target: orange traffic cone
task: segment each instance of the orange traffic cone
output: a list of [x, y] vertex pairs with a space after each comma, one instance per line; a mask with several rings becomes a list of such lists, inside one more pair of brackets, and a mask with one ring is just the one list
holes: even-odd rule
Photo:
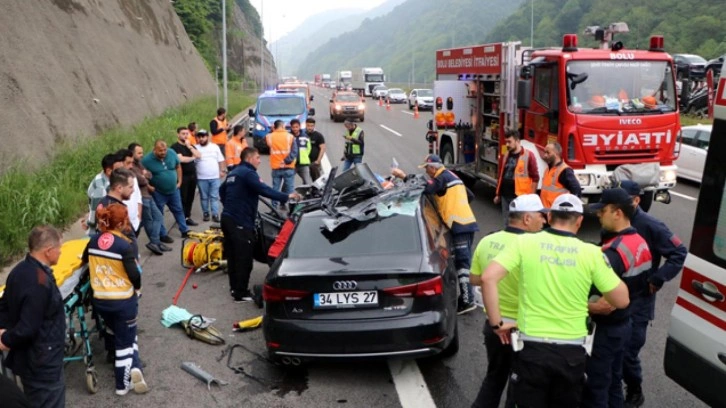
[[378, 99], [378, 106], [383, 106], [382, 99], [380, 96]]
[[419, 118], [419, 114], [418, 103], [417, 100], [414, 106], [414, 119], [418, 119]]
[[387, 98], [386, 105], [386, 110], [390, 111], [391, 110], [390, 103], [390, 98]]

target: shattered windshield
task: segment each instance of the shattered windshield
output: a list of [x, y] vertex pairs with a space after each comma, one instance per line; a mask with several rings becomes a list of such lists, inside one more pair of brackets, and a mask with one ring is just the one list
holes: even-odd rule
[[568, 108], [570, 112], [585, 114], [656, 114], [676, 111], [676, 92], [670, 64], [665, 61], [572, 61], [567, 64]]
[[[325, 228], [326, 217], [303, 217], [288, 248], [288, 256], [292, 258], [323, 258], [421, 252], [421, 247], [419, 227], [416, 215], [419, 205], [420, 193], [409, 196], [375, 197], [365, 201], [361, 207], [355, 206], [350, 210], [364, 212], [363, 208], [368, 209], [372, 216], [349, 219], [339, 225], [332, 231]], [[339, 217], [347, 218], [344, 211]]]
[[304, 98], [290, 97], [279, 97], [275, 98], [264, 98], [260, 99], [258, 113], [265, 116], [293, 116], [302, 114], [306, 108]]

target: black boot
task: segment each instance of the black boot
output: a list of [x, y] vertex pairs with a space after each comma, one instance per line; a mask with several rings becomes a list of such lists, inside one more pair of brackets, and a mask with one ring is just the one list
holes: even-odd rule
[[624, 406], [626, 408], [636, 408], [642, 406], [645, 400], [640, 384], [635, 386], [626, 386], [626, 396]]

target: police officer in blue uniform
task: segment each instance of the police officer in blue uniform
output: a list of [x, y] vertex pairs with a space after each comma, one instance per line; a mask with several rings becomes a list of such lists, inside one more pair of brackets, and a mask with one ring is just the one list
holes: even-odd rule
[[[665, 283], [675, 278], [683, 268], [688, 251], [676, 234], [671, 231], [664, 223], [637, 207], [640, 201], [640, 188], [638, 184], [629, 180], [623, 180], [620, 184], [621, 188], [625, 190], [632, 196], [636, 208], [631, 224], [646, 241], [652, 254], [652, 268], [646, 272], [644, 278], [647, 289], [641, 296], [633, 297], [630, 306], [631, 310], [632, 330], [630, 339], [626, 345], [623, 367], [623, 379], [627, 387], [625, 407], [639, 407], [643, 405], [645, 400], [642, 390], [642, 369], [638, 355], [646, 340], [646, 334], [648, 322], [654, 319], [656, 293]], [[662, 258], [666, 261], [661, 265]]]
[[[587, 378], [583, 394], [582, 407], [595, 408], [622, 407], [624, 403], [622, 384], [622, 369], [625, 343], [629, 340], [631, 332], [630, 308], [617, 310], [604, 300], [593, 287], [588, 308], [593, 322], [596, 326], [592, 351], [587, 360], [586, 370]], [[632, 197], [624, 190], [620, 188], [604, 190], [600, 202], [589, 205], [596, 212], [602, 226], [601, 239], [602, 250], [615, 272], [627, 286], [631, 302], [634, 297], [643, 295], [648, 289], [642, 276], [651, 266], [652, 258], [646, 242], [631, 225], [630, 221], [635, 211]]]

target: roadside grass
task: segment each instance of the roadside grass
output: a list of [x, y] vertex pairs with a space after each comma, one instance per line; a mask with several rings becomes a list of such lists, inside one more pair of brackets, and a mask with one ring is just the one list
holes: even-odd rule
[[709, 119], [708, 117], [703, 117], [695, 115], [687, 114], [681, 114], [681, 126], [688, 126], [700, 124], [708, 125], [713, 123], [713, 119]]
[[[51, 224], [62, 228], [76, 221], [88, 208], [86, 192], [92, 179], [100, 170], [101, 159], [104, 155], [125, 147], [132, 142], [140, 143], [146, 152], [151, 151], [154, 141], [163, 139], [172, 144], [176, 139], [176, 128], [194, 121], [202, 128], [206, 128], [216, 110], [215, 97], [205, 97], [168, 110], [158, 117], [148, 118], [133, 127], [111, 129], [92, 139], [74, 143], [64, 143], [57, 146], [55, 156], [44, 166], [34, 171], [26, 171], [22, 162], [15, 162], [0, 178], [0, 265], [5, 265], [27, 250], [27, 234], [36, 225]], [[228, 109], [232, 115], [253, 104], [256, 95], [247, 95], [230, 91], [228, 98]]]

